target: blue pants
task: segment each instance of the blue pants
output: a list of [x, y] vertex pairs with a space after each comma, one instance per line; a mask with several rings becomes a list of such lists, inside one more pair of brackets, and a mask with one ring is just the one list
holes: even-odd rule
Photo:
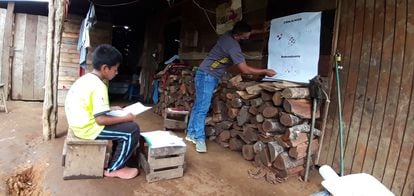
[[190, 116], [189, 124], [187, 130], [187, 135], [192, 136], [197, 141], [205, 141], [205, 119], [209, 110], [211, 103], [213, 93], [218, 84], [218, 78], [205, 72], [201, 70], [197, 70], [195, 78], [195, 87], [196, 93], [195, 102], [192, 109]]
[[97, 136], [96, 140], [112, 140], [112, 157], [110, 161], [107, 169], [109, 172], [120, 169], [124, 167], [127, 161], [135, 150], [139, 141], [140, 133], [140, 129], [138, 125], [134, 122], [128, 122], [126, 123], [120, 123], [118, 124], [105, 126], [101, 133]]

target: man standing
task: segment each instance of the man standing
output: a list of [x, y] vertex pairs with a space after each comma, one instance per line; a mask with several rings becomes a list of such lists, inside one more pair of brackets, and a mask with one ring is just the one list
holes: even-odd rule
[[249, 39], [252, 28], [246, 23], [242, 21], [236, 23], [231, 31], [221, 36], [214, 47], [211, 50], [201, 64], [196, 74], [195, 78], [196, 98], [191, 113], [187, 133], [186, 140], [191, 141], [196, 144], [196, 152], [207, 152], [207, 149], [205, 141], [205, 119], [210, 106], [213, 93], [218, 84], [219, 80], [226, 70], [226, 69], [232, 65], [237, 65], [241, 72], [245, 74], [258, 75], [265, 75], [271, 77], [277, 73], [271, 69], [259, 69], [251, 67], [247, 65], [239, 44], [240, 41]]

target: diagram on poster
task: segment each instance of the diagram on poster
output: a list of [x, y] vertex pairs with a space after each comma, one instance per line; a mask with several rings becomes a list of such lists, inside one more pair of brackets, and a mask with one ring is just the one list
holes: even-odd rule
[[306, 12], [278, 18], [272, 20], [270, 29], [268, 49], [269, 53], [268, 60], [268, 68], [273, 69], [278, 73], [273, 77], [267, 77], [263, 80], [284, 80], [303, 83], [308, 83], [310, 79], [317, 75], [318, 69], [320, 42], [321, 12]]

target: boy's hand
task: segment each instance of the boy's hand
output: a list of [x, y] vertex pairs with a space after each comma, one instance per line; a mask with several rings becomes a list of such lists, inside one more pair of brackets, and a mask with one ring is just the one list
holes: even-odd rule
[[109, 109], [114, 110], [122, 110], [122, 107], [118, 106], [113, 106]]
[[130, 113], [126, 116], [125, 116], [128, 121], [134, 121], [136, 117], [136, 116], [131, 113]]

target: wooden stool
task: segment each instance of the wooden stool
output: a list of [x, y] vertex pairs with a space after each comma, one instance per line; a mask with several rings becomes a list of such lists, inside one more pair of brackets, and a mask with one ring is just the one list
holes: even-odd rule
[[7, 114], [8, 112], [6, 104], [6, 100], [5, 91], [6, 91], [3, 83], [1, 83], [0, 86], [0, 108], [4, 108], [4, 110]]
[[[179, 138], [181, 142], [165, 146], [160, 147], [159, 145], [157, 148], [157, 139], [152, 139], [149, 137], [142, 135], [145, 140], [144, 149], [140, 154], [140, 165], [144, 170], [146, 174], [146, 178], [147, 182], [153, 182], [165, 179], [170, 179], [175, 178], [182, 177], [184, 172], [184, 165], [185, 161], [184, 156], [186, 151], [186, 147], [184, 142]], [[164, 134], [154, 135], [153, 134], [153, 138], [158, 137], [168, 138], [168, 135], [176, 136], [172, 132], [168, 131], [159, 131]]]
[[189, 111], [173, 108], [166, 108], [165, 111], [164, 123], [164, 127], [166, 130], [173, 129], [186, 129], [187, 127], [189, 112]]
[[67, 137], [64, 144], [62, 156], [62, 166], [64, 166], [63, 178], [64, 180], [75, 179], [83, 179], [98, 178], [102, 178], [106, 160], [108, 159], [107, 150], [108, 140], [87, 140], [76, 137], [71, 129], [68, 129]]

